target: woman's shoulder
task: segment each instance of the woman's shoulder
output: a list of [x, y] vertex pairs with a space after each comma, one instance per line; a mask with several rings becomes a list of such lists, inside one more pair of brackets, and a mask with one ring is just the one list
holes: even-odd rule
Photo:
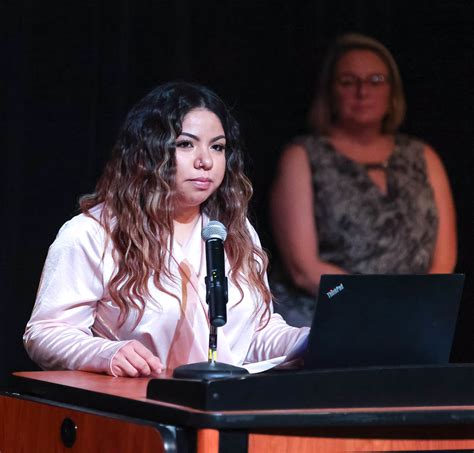
[[411, 150], [415, 149], [416, 150], [423, 151], [426, 146], [428, 146], [426, 142], [420, 138], [409, 134], [403, 133], [397, 133], [395, 136], [395, 142], [397, 146], [403, 150]]
[[[262, 247], [261, 240], [256, 228], [254, 225], [253, 221], [254, 219], [250, 220], [247, 216], [246, 221], [246, 226], [253, 244], [257, 246], [258, 247]], [[257, 227], [258, 229], [258, 224]]]
[[303, 135], [299, 135], [294, 137], [287, 143], [286, 147], [293, 146], [300, 146], [304, 148], [308, 151], [319, 148], [327, 143], [328, 141], [327, 137], [319, 135], [313, 134], [305, 134]]
[[405, 134], [398, 134], [396, 138], [398, 147], [397, 146], [398, 153], [403, 162], [416, 168], [420, 169], [424, 172], [432, 173], [434, 171], [438, 171], [438, 169], [443, 167], [443, 165], [440, 157], [434, 148], [426, 141], [416, 137]]
[[87, 242], [103, 242], [105, 237], [105, 231], [101, 223], [102, 206], [99, 205], [94, 207], [86, 213], [81, 213], [73, 217], [64, 223], [57, 234], [55, 241], [56, 244], [67, 245], [71, 245], [71, 246]]
[[308, 161], [312, 167], [316, 166], [320, 166], [321, 163], [332, 160], [334, 153], [330, 142], [327, 136], [311, 134], [306, 135], [300, 135], [295, 137], [286, 144], [282, 158], [292, 159], [298, 156], [301, 160]]
[[426, 158], [426, 149], [430, 147], [425, 141], [415, 136], [404, 133], [399, 133], [395, 135], [395, 145], [396, 145], [394, 158], [404, 162], [410, 162], [414, 164], [418, 163], [419, 164], [424, 165]]
[[247, 216], [246, 221], [246, 226], [253, 240], [254, 239], [258, 239], [258, 234], [255, 228], [249, 218]]

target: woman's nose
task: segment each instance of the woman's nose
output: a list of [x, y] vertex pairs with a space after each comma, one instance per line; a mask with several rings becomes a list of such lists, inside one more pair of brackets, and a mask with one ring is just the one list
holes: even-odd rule
[[212, 157], [209, 151], [210, 150], [201, 150], [196, 157], [195, 162], [195, 168], [207, 170], [211, 169], [213, 165], [213, 162]]
[[364, 82], [366, 81], [360, 80], [359, 80], [356, 86], [356, 88], [357, 96], [361, 97], [366, 95], [368, 90], [367, 83]]

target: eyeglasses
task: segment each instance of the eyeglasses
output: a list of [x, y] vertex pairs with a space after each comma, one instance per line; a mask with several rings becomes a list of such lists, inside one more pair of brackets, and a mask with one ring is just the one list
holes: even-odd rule
[[372, 74], [363, 79], [357, 76], [350, 74], [345, 74], [335, 78], [337, 84], [344, 88], [358, 88], [364, 85], [371, 87], [379, 87], [384, 85], [389, 82], [389, 77], [383, 74]]

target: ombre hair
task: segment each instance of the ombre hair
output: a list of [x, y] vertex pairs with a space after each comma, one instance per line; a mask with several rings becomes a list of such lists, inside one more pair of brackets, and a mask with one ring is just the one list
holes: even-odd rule
[[157, 288], [170, 294], [163, 286], [161, 277], [177, 280], [170, 272], [168, 246], [173, 241], [173, 222], [176, 166], [175, 151], [176, 138], [181, 134], [183, 117], [193, 109], [206, 109], [214, 113], [220, 120], [226, 137], [226, 170], [223, 182], [219, 187], [201, 206], [201, 212], [211, 219], [221, 221], [228, 229], [225, 250], [231, 266], [229, 277], [237, 287], [243, 299], [242, 281], [246, 282], [266, 304], [265, 314], [269, 313], [271, 294], [264, 280], [268, 259], [264, 251], [253, 243], [247, 223], [248, 204], [252, 194], [252, 185], [244, 173], [239, 126], [225, 104], [214, 92], [203, 86], [181, 82], [172, 82], [157, 87], [135, 105], [128, 114], [112, 151], [112, 156], [97, 184], [95, 192], [79, 199], [82, 212], [89, 216], [92, 207], [103, 204], [99, 221], [112, 241], [115, 272], [109, 283], [108, 290], [113, 301], [120, 307], [122, 324], [133, 308], [138, 310], [137, 324], [143, 315], [147, 298], [151, 297], [148, 285], [150, 277]]
[[320, 74], [317, 90], [309, 116], [309, 123], [319, 134], [327, 135], [331, 126], [336, 119], [333, 91], [334, 78], [336, 65], [342, 56], [351, 50], [368, 50], [379, 56], [386, 65], [389, 72], [389, 81], [391, 89], [389, 109], [382, 123], [382, 133], [395, 133], [403, 121], [405, 114], [406, 106], [403, 86], [398, 67], [390, 51], [380, 42], [370, 37], [359, 34], [352, 33], [340, 36], [329, 49], [324, 60]]

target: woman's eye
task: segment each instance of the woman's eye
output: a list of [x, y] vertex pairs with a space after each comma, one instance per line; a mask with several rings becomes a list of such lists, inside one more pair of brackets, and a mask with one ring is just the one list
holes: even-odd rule
[[222, 152], [225, 151], [225, 144], [222, 144], [219, 143], [212, 145], [212, 149], [216, 151]]
[[181, 140], [176, 142], [176, 147], [179, 148], [189, 148], [193, 147], [193, 145], [191, 141], [187, 140]]

